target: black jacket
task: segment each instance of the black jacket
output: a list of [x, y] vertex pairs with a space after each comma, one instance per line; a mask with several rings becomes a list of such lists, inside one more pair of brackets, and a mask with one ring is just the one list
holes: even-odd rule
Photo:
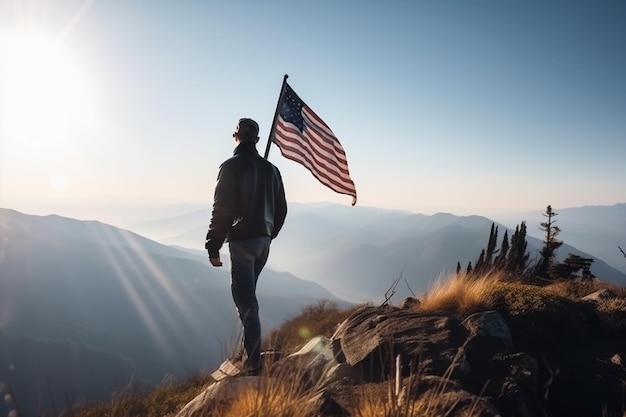
[[206, 239], [205, 247], [211, 258], [218, 257], [220, 249], [226, 239], [230, 241], [243, 240], [263, 236], [269, 236], [273, 239], [277, 236], [284, 223], [287, 212], [287, 207], [282, 179], [278, 168], [259, 155], [254, 142], [241, 142], [234, 151], [234, 156], [225, 161], [220, 167], [215, 190], [212, 217]]

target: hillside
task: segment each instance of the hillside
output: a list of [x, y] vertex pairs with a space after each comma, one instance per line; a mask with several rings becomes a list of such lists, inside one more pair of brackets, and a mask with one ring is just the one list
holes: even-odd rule
[[[278, 417], [376, 417], [383, 416], [406, 417], [595, 417], [622, 416], [625, 411], [623, 399], [626, 376], [624, 361], [626, 354], [626, 288], [595, 281], [563, 281], [544, 286], [521, 284], [500, 271], [479, 276], [455, 275], [430, 288], [417, 300], [399, 305], [362, 305], [343, 310], [327, 305], [310, 306], [276, 330], [282, 336], [266, 338], [267, 347], [284, 354], [265, 361], [262, 376], [238, 376], [216, 381], [205, 375], [174, 386], [164, 386], [145, 395], [127, 397], [110, 403], [77, 411], [77, 417], [97, 417], [118, 410], [117, 417], [174, 416], [178, 417], [249, 416]], [[306, 340], [297, 341], [303, 327], [317, 329]]]
[[[25, 404], [36, 405], [41, 394], [44, 410], [51, 402], [64, 403], [66, 392], [75, 392], [78, 398], [106, 398], [132, 375], [152, 385], [168, 375], [184, 376], [193, 371], [212, 368], [221, 361], [227, 349], [235, 344], [239, 327], [230, 293], [228, 268], [214, 269], [199, 255], [163, 245], [128, 231], [94, 221], [81, 221], [55, 216], [32, 216], [6, 209], [0, 209], [0, 357], [0, 369], [8, 369], [0, 381], [11, 385]], [[319, 285], [267, 268], [258, 284], [262, 324], [267, 332], [304, 306], [319, 300], [339, 300]]]

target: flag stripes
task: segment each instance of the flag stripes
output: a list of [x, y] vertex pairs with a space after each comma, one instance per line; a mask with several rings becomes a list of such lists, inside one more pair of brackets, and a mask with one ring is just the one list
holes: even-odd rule
[[274, 129], [273, 140], [285, 157], [299, 163], [305, 167], [324, 185], [339, 193], [353, 196], [352, 206], [356, 203], [356, 189], [354, 183], [350, 177], [345, 151], [332, 131], [315, 112], [303, 103], [287, 84], [287, 88], [280, 101], [278, 115]]

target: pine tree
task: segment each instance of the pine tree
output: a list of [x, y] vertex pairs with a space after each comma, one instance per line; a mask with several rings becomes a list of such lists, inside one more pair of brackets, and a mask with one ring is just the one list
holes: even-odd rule
[[494, 261], [494, 268], [499, 269], [503, 269], [505, 268], [507, 256], [509, 249], [508, 230], [506, 230], [502, 240], [501, 247], [497, 256]]
[[509, 252], [506, 260], [505, 269], [508, 272], [514, 272], [517, 262], [516, 257], [518, 251], [517, 249], [517, 245], [519, 233], [519, 225], [516, 225], [515, 231], [513, 233], [511, 237], [511, 244]]
[[493, 223], [492, 223], [484, 261], [484, 270], [489, 269], [493, 267], [493, 260], [498, 251], [496, 250], [498, 231], [498, 227]]
[[586, 258], [570, 253], [566, 259], [561, 263], [551, 265], [549, 272], [552, 279], [573, 279], [578, 277], [577, 273], [581, 273], [580, 278], [583, 280], [590, 280], [596, 277], [590, 272], [590, 267], [594, 260], [593, 258]]
[[527, 247], [526, 236], [526, 225], [524, 221], [520, 225], [516, 226], [515, 231], [511, 238], [511, 244], [505, 267], [505, 270], [515, 275], [522, 276], [525, 274], [527, 266], [526, 264], [530, 255], [526, 251]]
[[485, 249], [482, 249], [482, 250], [477, 261], [476, 262], [474, 270], [475, 273], [481, 273], [485, 271], [487, 269], [485, 263]]
[[547, 218], [547, 221], [540, 223], [540, 229], [546, 233], [543, 246], [539, 252], [540, 256], [536, 271], [536, 275], [545, 278], [550, 278], [549, 269], [553, 263], [556, 251], [563, 243], [555, 238], [561, 231], [559, 227], [554, 225], [557, 221], [553, 218], [559, 214], [552, 210], [552, 206], [548, 205], [543, 216]]

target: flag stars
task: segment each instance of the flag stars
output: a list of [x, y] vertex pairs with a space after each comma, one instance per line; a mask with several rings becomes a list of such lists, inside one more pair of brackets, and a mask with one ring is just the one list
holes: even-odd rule
[[305, 127], [305, 123], [301, 113], [302, 109], [305, 105], [303, 101], [298, 97], [288, 84], [286, 84], [279, 109], [279, 114], [285, 121], [293, 124], [302, 132]]

